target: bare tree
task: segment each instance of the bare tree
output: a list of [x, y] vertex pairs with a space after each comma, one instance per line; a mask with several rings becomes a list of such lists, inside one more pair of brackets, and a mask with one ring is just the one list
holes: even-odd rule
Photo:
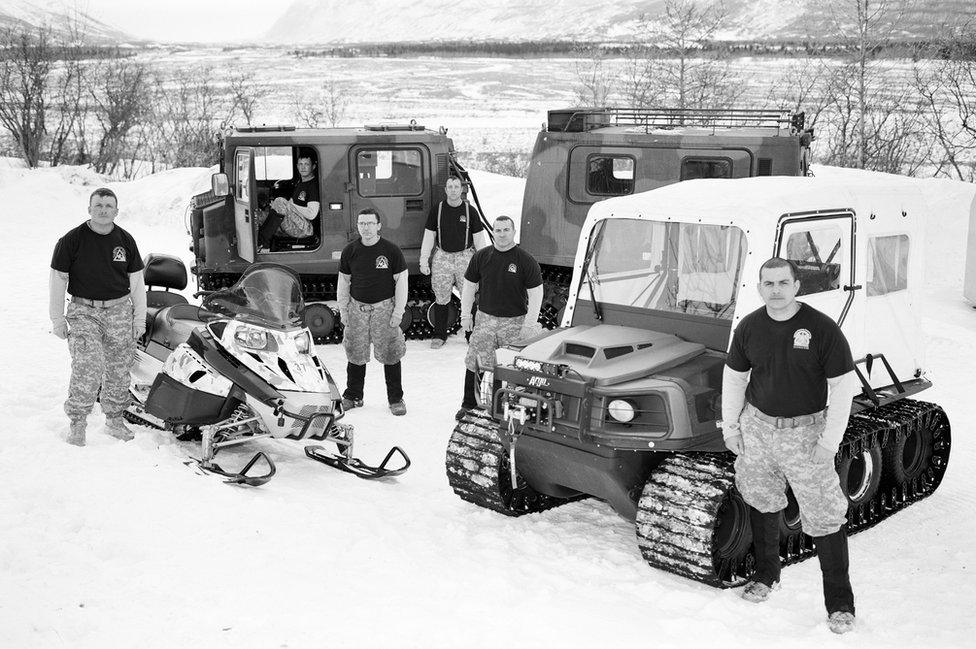
[[327, 118], [323, 109], [318, 102], [306, 95], [295, 93], [291, 99], [292, 111], [296, 122], [302, 126], [314, 128], [324, 125]]
[[666, 0], [663, 13], [657, 20], [643, 15], [638, 26], [636, 44], [629, 54], [623, 83], [625, 95], [631, 104], [640, 107], [669, 103], [678, 108], [713, 108], [730, 106], [736, 102], [744, 90], [743, 84], [735, 79], [730, 68], [709, 51], [715, 34], [724, 21], [726, 14], [722, 4], [706, 4], [695, 0]]
[[46, 29], [39, 29], [35, 32], [7, 30], [0, 32], [0, 123], [11, 135], [21, 156], [29, 167], [38, 167], [44, 138], [46, 134], [46, 121], [48, 105], [48, 92], [54, 60], [50, 32]]
[[575, 74], [577, 82], [573, 88], [577, 106], [584, 107], [597, 107], [606, 106], [616, 84], [616, 76], [605, 56], [604, 50], [598, 46], [590, 46], [578, 45], [574, 48], [575, 60]]
[[[89, 92], [94, 115], [100, 127], [100, 135], [97, 142], [92, 163], [98, 173], [114, 174], [120, 164], [133, 155], [135, 146], [131, 136], [134, 128], [142, 122], [149, 113], [150, 75], [145, 63], [125, 60], [113, 60], [102, 65]], [[123, 176], [130, 177], [134, 170], [128, 165], [124, 165]]]
[[258, 103], [268, 95], [269, 91], [267, 87], [255, 83], [250, 73], [244, 70], [236, 70], [231, 72], [228, 78], [234, 109], [239, 110], [248, 126], [252, 124], [254, 116]]
[[334, 78], [329, 77], [323, 85], [323, 97], [324, 101], [323, 112], [325, 118], [332, 127], [336, 126], [344, 119], [348, 103], [348, 98], [342, 85]]
[[170, 166], [210, 166], [216, 162], [218, 133], [232, 123], [236, 113], [236, 107], [226, 94], [222, 94], [214, 82], [213, 70], [203, 65], [188, 69], [176, 70], [170, 79], [156, 78], [154, 95], [156, 107], [154, 119], [157, 124], [158, 136], [152, 146], [157, 147], [160, 160]]

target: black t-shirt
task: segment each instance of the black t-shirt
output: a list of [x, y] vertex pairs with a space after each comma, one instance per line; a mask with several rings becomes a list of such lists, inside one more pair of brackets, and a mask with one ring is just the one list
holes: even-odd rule
[[99, 234], [92, 230], [86, 222], [71, 230], [57, 242], [52, 258], [51, 269], [69, 274], [67, 290], [73, 296], [95, 300], [109, 300], [122, 297], [130, 293], [129, 273], [140, 271], [144, 266], [135, 240], [129, 233], [117, 225], [107, 234]]
[[760, 308], [744, 317], [734, 332], [726, 364], [732, 369], [741, 372], [752, 371], [746, 393], [747, 401], [766, 414], [781, 417], [795, 417], [823, 410], [827, 402], [827, 378], [835, 378], [854, 370], [854, 365], [848, 342], [837, 324], [825, 314], [801, 302], [797, 314], [785, 321], [776, 321], [769, 317], [765, 307]]
[[471, 282], [480, 284], [478, 309], [490, 315], [501, 317], [513, 317], [525, 315], [527, 311], [528, 300], [527, 289], [536, 288], [542, 284], [541, 268], [535, 259], [517, 245], [504, 252], [499, 251], [493, 246], [488, 246], [476, 252], [470, 262], [465, 274], [465, 279]]
[[311, 202], [320, 202], [320, 198], [318, 182], [317, 178], [314, 177], [307, 181], [297, 181], [292, 192], [292, 200], [298, 205], [303, 207], [308, 205]]
[[401, 250], [393, 243], [381, 237], [373, 246], [366, 246], [358, 239], [346, 245], [341, 254], [339, 268], [340, 272], [351, 276], [351, 296], [358, 301], [371, 304], [393, 297], [395, 293], [395, 284], [394, 275], [406, 270], [406, 263]]
[[[437, 241], [440, 248], [446, 252], [459, 252], [473, 246], [473, 235], [484, 230], [478, 210], [466, 201], [455, 207], [450, 206], [447, 201], [442, 201], [431, 210], [424, 228], [438, 233]], [[440, 208], [440, 219], [438, 219], [438, 212]]]

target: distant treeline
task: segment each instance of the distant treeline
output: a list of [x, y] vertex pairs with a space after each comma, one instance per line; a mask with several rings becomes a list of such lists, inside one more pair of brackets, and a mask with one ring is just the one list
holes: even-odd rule
[[[329, 47], [292, 49], [288, 52], [297, 58], [312, 57], [347, 58], [366, 57], [455, 56], [521, 57], [587, 54], [599, 53], [610, 58], [626, 57], [636, 46], [629, 43], [606, 43], [552, 40], [511, 42], [487, 41], [407, 42], [341, 45]], [[855, 46], [849, 42], [815, 40], [782, 40], [778, 41], [758, 41], [714, 42], [701, 51], [722, 56], [791, 56], [846, 57], [854, 51]], [[923, 40], [892, 41], [873, 49], [872, 56], [879, 58], [931, 58], [961, 60], [976, 60], [976, 40], [946, 42]], [[661, 49], [662, 56], [673, 54], [666, 49]]]

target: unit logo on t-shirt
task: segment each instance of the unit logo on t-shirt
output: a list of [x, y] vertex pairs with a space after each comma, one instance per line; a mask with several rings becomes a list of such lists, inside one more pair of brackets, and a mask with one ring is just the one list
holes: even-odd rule
[[802, 328], [795, 331], [793, 336], [794, 344], [794, 349], [809, 349], [812, 336], [809, 330]]
[[513, 273], [517, 273], [517, 266], [514, 262], [508, 266], [508, 272]]
[[375, 269], [389, 269], [389, 262], [386, 256], [381, 255], [376, 258]]
[[466, 222], [466, 216], [463, 212], [459, 217], [459, 222], [464, 223]]
[[121, 246], [116, 246], [113, 250], [113, 262], [123, 262], [123, 263], [127, 261], [125, 248]]
[[302, 201], [306, 201], [306, 192], [304, 191], [300, 191], [298, 195], [297, 200]]

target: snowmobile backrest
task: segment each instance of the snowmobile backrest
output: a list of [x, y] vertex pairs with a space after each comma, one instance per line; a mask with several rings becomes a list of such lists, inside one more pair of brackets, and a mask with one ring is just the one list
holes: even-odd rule
[[150, 252], [145, 258], [144, 280], [147, 288], [155, 286], [168, 289], [181, 290], [185, 289], [187, 285], [187, 273], [183, 263], [178, 257]]

